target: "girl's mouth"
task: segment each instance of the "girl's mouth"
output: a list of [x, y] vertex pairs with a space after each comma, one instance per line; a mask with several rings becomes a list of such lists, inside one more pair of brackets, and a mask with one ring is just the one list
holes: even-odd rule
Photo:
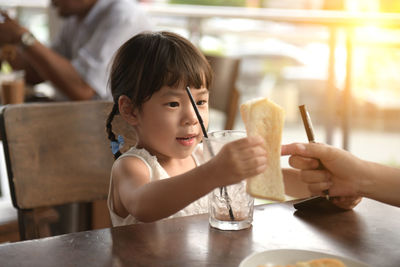
[[176, 138], [179, 143], [185, 146], [190, 146], [194, 144], [196, 140], [196, 136], [189, 136], [187, 137], [178, 137]]

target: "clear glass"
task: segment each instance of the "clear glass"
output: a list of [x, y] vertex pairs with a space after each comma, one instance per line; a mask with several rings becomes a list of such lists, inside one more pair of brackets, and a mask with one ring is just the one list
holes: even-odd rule
[[[236, 184], [214, 189], [214, 190], [209, 193], [209, 222], [212, 227], [222, 230], [239, 230], [247, 228], [251, 226], [253, 218], [254, 202], [254, 198], [247, 194], [246, 189], [246, 181], [244, 180], [241, 182]], [[204, 138], [204, 155], [206, 160], [210, 159], [219, 152], [222, 147], [227, 143], [238, 139], [246, 137], [246, 133], [243, 131], [225, 130], [208, 133], [208, 138]]]

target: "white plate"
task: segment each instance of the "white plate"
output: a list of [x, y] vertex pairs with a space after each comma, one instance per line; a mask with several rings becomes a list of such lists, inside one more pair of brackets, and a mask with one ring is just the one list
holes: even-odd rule
[[341, 260], [347, 267], [369, 267], [367, 264], [354, 260], [340, 256], [325, 253], [314, 251], [307, 250], [287, 249], [279, 249], [275, 250], [269, 250], [261, 252], [255, 253], [247, 257], [240, 263], [239, 267], [256, 267], [260, 265], [273, 266], [277, 265], [294, 264], [300, 261], [307, 261], [320, 258], [333, 258]]

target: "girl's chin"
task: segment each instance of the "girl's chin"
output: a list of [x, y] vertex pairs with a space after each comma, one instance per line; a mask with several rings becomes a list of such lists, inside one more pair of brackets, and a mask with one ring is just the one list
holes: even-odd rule
[[191, 155], [195, 149], [196, 147], [196, 145], [192, 145], [194, 146], [185, 146], [184, 149], [181, 149], [175, 153], [177, 155], [174, 157], [181, 159], [183, 159], [187, 157], [191, 156]]

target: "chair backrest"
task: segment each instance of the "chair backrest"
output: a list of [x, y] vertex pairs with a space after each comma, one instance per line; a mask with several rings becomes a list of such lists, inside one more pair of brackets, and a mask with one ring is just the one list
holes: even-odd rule
[[[106, 199], [108, 194], [110, 171], [114, 160], [105, 130], [105, 121], [112, 107], [112, 103], [107, 101], [86, 101], [80, 102], [45, 103], [13, 105], [5, 105], [0, 112], [0, 127], [13, 204], [19, 211], [28, 211], [34, 209], [75, 202], [90, 202], [101, 199]], [[113, 125], [119, 133], [133, 133], [132, 129], [117, 116], [117, 120]], [[124, 134], [129, 144], [134, 143], [134, 135]]]
[[214, 81], [210, 89], [210, 102], [209, 100], [210, 107], [223, 112], [226, 114], [225, 129], [231, 129], [233, 128], [238, 108], [239, 94], [238, 90], [236, 88], [236, 81], [238, 76], [240, 60], [239, 58], [226, 57], [220, 56], [215, 56], [207, 55], [206, 57], [210, 64], [214, 72]]

